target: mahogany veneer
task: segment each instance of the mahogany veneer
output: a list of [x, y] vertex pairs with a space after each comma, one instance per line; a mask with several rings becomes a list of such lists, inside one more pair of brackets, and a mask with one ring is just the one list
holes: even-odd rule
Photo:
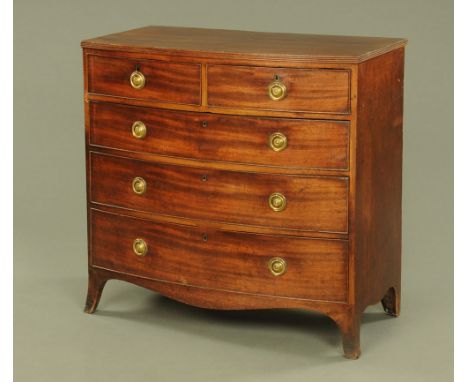
[[[90, 156], [90, 175], [92, 179], [90, 192], [91, 200], [96, 203], [118, 206], [130, 209], [191, 218], [226, 221], [244, 225], [257, 225], [299, 230], [348, 233], [348, 179], [344, 177], [335, 177], [297, 176], [240, 172], [158, 164], [149, 164], [141, 161], [99, 154], [92, 152]], [[268, 200], [271, 193], [279, 190], [287, 199], [287, 207], [280, 213], [273, 211], [269, 206]], [[146, 180], [146, 192], [141, 195], [133, 193], [132, 180], [139, 175]]]
[[[88, 84], [90, 92], [133, 98], [140, 98], [185, 104], [199, 105], [201, 100], [200, 96], [201, 72], [199, 64], [168, 63], [163, 61], [151, 60], [135, 60], [104, 57], [97, 55], [89, 55], [89, 80]], [[147, 79], [143, 89], [135, 89], [129, 86], [128, 73], [133, 71], [137, 68], [146, 74]]]
[[[268, 68], [251, 66], [207, 65], [208, 105], [233, 108], [258, 109], [267, 109], [332, 113], [341, 113], [348, 114], [350, 106], [350, 74], [348, 70], [304, 69]], [[281, 102], [271, 102], [271, 98], [265, 97], [265, 84], [269, 83], [275, 75], [279, 76], [288, 89], [288, 96]]]
[[83, 41], [85, 98], [89, 255], [89, 285], [85, 311], [95, 312], [107, 279], [119, 279], [143, 286], [185, 303], [215, 309], [303, 308], [321, 312], [332, 318], [341, 329], [345, 357], [356, 359], [360, 354], [359, 327], [363, 309], [380, 301], [388, 315], [398, 316], [400, 308], [401, 248], [401, 193], [404, 39], [283, 34], [167, 27], [148, 27]]
[[[91, 235], [92, 263], [100, 267], [176, 283], [229, 291], [329, 301], [345, 302], [347, 298], [346, 289], [348, 278], [347, 241], [341, 240], [333, 240], [302, 238], [286, 238], [278, 242], [277, 236], [212, 230], [169, 223], [158, 223], [92, 210], [91, 220], [94, 230]], [[288, 260], [288, 271], [281, 277], [277, 277], [272, 280], [269, 272], [264, 272], [265, 265], [272, 256], [285, 256]], [[144, 236], [150, 244], [147, 255], [136, 258], [131, 247], [134, 237]]]
[[[236, 116], [191, 112], [185, 112], [145, 108], [110, 103], [90, 102], [90, 142], [93, 146], [112, 147], [128, 151], [159, 154], [164, 156], [190, 158], [214, 162], [235, 162], [247, 165], [256, 164], [260, 166], [301, 169], [328, 169], [347, 170], [349, 166], [349, 122], [345, 121], [296, 119]], [[280, 152], [273, 152], [266, 143], [270, 135], [278, 131], [284, 133], [288, 140], [288, 149]], [[136, 140], [129, 132], [129, 128], [136, 120], [140, 120], [145, 124], [147, 132], [144, 140]]]

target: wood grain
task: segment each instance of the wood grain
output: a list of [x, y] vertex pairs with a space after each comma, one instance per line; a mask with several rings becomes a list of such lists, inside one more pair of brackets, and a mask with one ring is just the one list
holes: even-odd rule
[[[126, 281], [147, 288], [178, 301], [187, 304], [203, 308], [212, 309], [235, 310], [258, 309], [288, 308], [305, 309], [323, 313], [327, 315], [336, 322], [350, 313], [350, 305], [344, 303], [286, 297], [280, 296], [254, 294], [234, 291], [212, 289], [208, 288], [153, 279], [147, 277], [134, 275], [91, 265], [89, 274], [92, 279], [98, 279], [92, 282], [96, 285], [101, 282], [113, 279]], [[96, 289], [92, 289], [90, 295], [92, 301], [97, 296]]]
[[[347, 241], [290, 238], [278, 238], [274, 236], [247, 234], [199, 229], [168, 224], [156, 224], [148, 221], [111, 214], [93, 210], [91, 216], [93, 229], [92, 236], [92, 265], [160, 280], [221, 290], [230, 290], [239, 292], [330, 301], [345, 301], [347, 297]], [[287, 272], [281, 276], [273, 276], [268, 269], [268, 259], [279, 256], [287, 261]], [[133, 252], [132, 245], [135, 238], [143, 238], [148, 245], [148, 253], [144, 256], [136, 256]]]
[[[228, 116], [163, 110], [92, 102], [90, 106], [91, 122], [90, 144], [132, 151], [154, 153], [168, 156], [199, 159], [207, 161], [228, 162], [286, 168], [313, 168], [348, 169], [349, 124], [345, 122]], [[282, 132], [288, 138], [288, 146], [284, 151], [274, 152], [268, 145], [268, 137], [275, 132]], [[135, 121], [141, 121], [146, 125], [147, 133], [144, 139], [133, 138], [131, 127]]]
[[402, 130], [404, 55], [404, 49], [400, 49], [383, 56], [368, 61], [359, 67], [358, 111], [357, 147], [356, 152], [356, 229], [355, 239], [356, 267], [356, 305], [362, 310], [384, 298], [390, 288], [394, 288], [398, 304], [400, 299], [401, 275], [402, 164]]
[[398, 38], [343, 36], [257, 32], [216, 29], [190, 28], [159, 26], [149, 26], [82, 41], [82, 47], [88, 47], [112, 50], [123, 50], [133, 52], [168, 53], [178, 56], [195, 55], [205, 58], [213, 58], [220, 57], [234, 59], [241, 57], [252, 57], [258, 59], [280, 59], [289, 61], [298, 60], [321, 62], [357, 63], [405, 45], [406, 39]]
[[[342, 233], [347, 232], [348, 179], [343, 177], [286, 176], [213, 170], [178, 166], [151, 164], [135, 160], [92, 153], [90, 158], [91, 184], [91, 201], [99, 203], [170, 215], [236, 223], [244, 225], [255, 225], [315, 231], [324, 231]], [[280, 192], [287, 197], [287, 206], [282, 212], [275, 212], [268, 205], [269, 195], [275, 192]], [[142, 195], [135, 194], [132, 189], [132, 181], [136, 176], [144, 178], [147, 184], [147, 191]]]
[[[346, 70], [271, 68], [244, 66], [208, 65], [208, 105], [220, 107], [273, 110], [281, 110], [301, 112], [338, 113], [346, 114], [350, 112], [350, 73]], [[268, 95], [268, 86], [275, 79], [275, 75], [279, 76], [281, 80], [287, 87], [287, 94], [285, 98], [279, 101], [271, 100]]]
[[[94, 93], [139, 99], [145, 99], [183, 104], [201, 105], [201, 72], [200, 65], [183, 63], [171, 63], [155, 60], [131, 59], [124, 60], [108, 57], [88, 55], [88, 80], [89, 92]], [[129, 82], [131, 73], [137, 69], [146, 77], [146, 86], [142, 89], [134, 89]]]
[[117, 214], [126, 214], [130, 216], [163, 224], [168, 223], [186, 226], [192, 226], [196, 227], [201, 226], [211, 229], [233, 232], [253, 233], [260, 234], [273, 235], [279, 238], [285, 236], [289, 236], [320, 239], [318, 238], [329, 239], [348, 240], [349, 236], [348, 233], [337, 233], [297, 230], [294, 230], [289, 228], [261, 226], [243, 225], [236, 223], [213, 221], [197, 218], [190, 218], [158, 214], [157, 212], [152, 212], [121, 208], [121, 207], [97, 203], [90, 201], [90, 208], [97, 209], [101, 211]]

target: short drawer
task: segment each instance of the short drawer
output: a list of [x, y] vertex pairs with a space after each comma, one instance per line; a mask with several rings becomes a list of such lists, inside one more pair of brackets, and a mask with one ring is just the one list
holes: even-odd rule
[[348, 169], [349, 135], [349, 123], [345, 121], [317, 121], [302, 119], [266, 118], [236, 116], [170, 111], [103, 103], [91, 102], [90, 107], [90, 144], [133, 151], [152, 153], [163, 155], [214, 161], [221, 161], [275, 167], [341, 169]]
[[188, 285], [250, 293], [317, 300], [346, 302], [347, 298], [348, 265], [347, 254], [347, 241], [280, 237], [213, 230], [207, 231], [200, 228], [153, 222], [99, 211], [91, 209], [91, 265], [134, 275]]
[[184, 166], [155, 164], [127, 158], [91, 153], [90, 162], [91, 170], [91, 201], [99, 203], [144, 211], [176, 216], [240, 224], [310, 231], [347, 233], [348, 209], [348, 177], [293, 176], [225, 171]]
[[255, 67], [244, 66], [210, 65], [208, 69], [208, 105], [229, 108], [261, 109], [268, 110], [298, 112], [350, 114], [350, 71], [342, 69], [299, 69]]
[[168, 62], [153, 60], [143, 60], [107, 57], [91, 55], [88, 58], [88, 91], [92, 93], [158, 101], [174, 103], [199, 105], [201, 97], [201, 72], [199, 64], [192, 64]]

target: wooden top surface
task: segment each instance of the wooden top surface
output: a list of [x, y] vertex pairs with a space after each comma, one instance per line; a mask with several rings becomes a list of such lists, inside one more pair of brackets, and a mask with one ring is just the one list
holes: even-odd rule
[[407, 39], [397, 38], [343, 36], [256, 32], [214, 29], [190, 28], [157, 26], [145, 27], [86, 40], [81, 43], [82, 47], [113, 50], [121, 50], [134, 52], [157, 53], [164, 53], [217, 58], [224, 56], [266, 59], [279, 59], [283, 58], [313, 61], [321, 61], [349, 63], [358, 63], [406, 45]]

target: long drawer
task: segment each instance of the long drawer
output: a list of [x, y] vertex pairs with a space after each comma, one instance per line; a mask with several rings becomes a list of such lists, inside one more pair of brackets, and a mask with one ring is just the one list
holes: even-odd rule
[[165, 165], [95, 153], [90, 153], [91, 186], [90, 194], [92, 202], [163, 214], [198, 219], [227, 222], [245, 225], [251, 225], [309, 231], [348, 233], [348, 177], [292, 176], [228, 171], [173, 165]]
[[150, 278], [189, 285], [248, 293], [331, 301], [346, 301], [348, 276], [347, 241], [280, 237], [220, 231], [216, 230], [207, 231], [202, 228], [159, 223], [91, 210], [91, 265]]
[[272, 167], [341, 169], [347, 169], [349, 165], [349, 121], [318, 121], [303, 119], [265, 118], [195, 113], [163, 110], [114, 104], [91, 102], [90, 107], [90, 144], [132, 151], [152, 153], [168, 156], [250, 164]]

